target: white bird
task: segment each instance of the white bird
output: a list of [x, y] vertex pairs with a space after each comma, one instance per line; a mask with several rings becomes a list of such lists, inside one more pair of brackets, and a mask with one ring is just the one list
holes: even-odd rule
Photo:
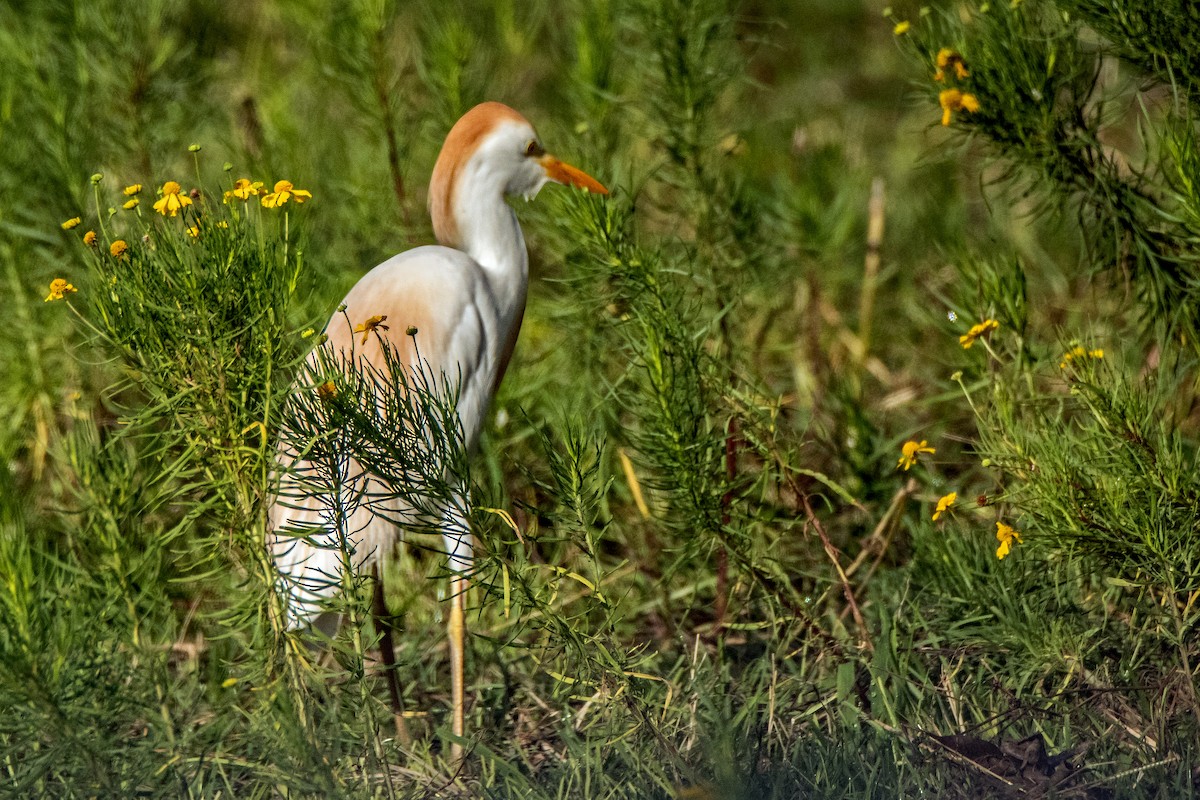
[[[525, 308], [528, 283], [528, 258], [521, 227], [505, 196], [533, 198], [548, 180], [607, 195], [607, 189], [588, 174], [546, 153], [529, 121], [501, 102], [485, 102], [468, 111], [450, 130], [433, 169], [428, 204], [438, 245], [417, 247], [384, 261], [359, 280], [342, 302], [350, 323], [361, 326], [373, 317], [386, 317], [387, 326], [374, 327], [365, 344], [355, 346], [354, 333], [339, 314], [326, 327], [326, 349], [385, 368], [379, 338], [386, 339], [412, 373], [418, 369], [460, 384], [457, 409], [467, 450], [475, 446], [492, 398], [513, 352]], [[287, 589], [287, 611], [291, 628], [311, 623], [322, 613], [324, 601], [337, 592], [344, 564], [336, 532], [330, 529], [329, 499], [307, 494], [292, 475], [308, 466], [293, 453], [281, 448], [279, 459], [291, 466], [270, 509], [268, 542]], [[452, 729], [457, 737], [463, 736], [464, 591], [474, 545], [461, 505], [444, 513], [440, 528], [455, 577], [451, 581], [452, 607], [447, 621], [452, 677]], [[345, 527], [359, 570], [371, 569], [404, 532], [363, 505], [353, 508]], [[304, 537], [293, 533], [301, 529], [317, 532]], [[406, 335], [409, 328], [417, 328], [417, 337]]]

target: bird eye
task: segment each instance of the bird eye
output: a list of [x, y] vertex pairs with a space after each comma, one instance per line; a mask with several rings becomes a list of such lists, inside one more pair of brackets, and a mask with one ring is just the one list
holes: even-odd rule
[[543, 155], [545, 151], [543, 149], [536, 139], [530, 139], [526, 145], [524, 153], [526, 157], [533, 157]]

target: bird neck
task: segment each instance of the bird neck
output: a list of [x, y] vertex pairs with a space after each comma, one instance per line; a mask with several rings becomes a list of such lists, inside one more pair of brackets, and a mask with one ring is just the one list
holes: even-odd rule
[[510, 319], [519, 317], [524, 308], [528, 279], [528, 257], [524, 238], [515, 212], [504, 199], [504, 186], [495, 176], [470, 163], [455, 183], [446, 184], [436, 180], [431, 188], [431, 206], [435, 232], [440, 243], [465, 252], [483, 268], [503, 316]]
[[505, 200], [510, 175], [496, 168], [486, 152], [456, 139], [471, 136], [471, 131], [461, 132], [456, 124], [443, 148], [431, 177], [429, 205], [434, 231], [439, 243], [465, 252], [483, 268], [502, 316], [509, 321], [519, 318], [523, 311], [528, 281], [528, 258], [524, 238], [514, 211]]
[[458, 220], [460, 239], [457, 246], [473, 258], [485, 271], [495, 286], [508, 285], [523, 290], [528, 278], [528, 254], [523, 234], [514, 210], [505, 202], [502, 196], [497, 196], [493, 202], [483, 203], [471, 203]]

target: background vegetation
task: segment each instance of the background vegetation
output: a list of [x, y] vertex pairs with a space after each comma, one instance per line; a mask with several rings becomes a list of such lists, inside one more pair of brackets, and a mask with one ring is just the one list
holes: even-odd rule
[[[827, 0], [788, 4], [630, 0], [453, 2], [9, 2], [0, 9], [0, 267], [9, 312], [0, 340], [0, 792], [9, 797], [748, 797], [1186, 796], [1196, 788], [1200, 474], [1197, 469], [1196, 369], [1200, 158], [1191, 103], [1200, 91], [1200, 19], [1190, 4], [1070, 0], [894, 6]], [[394, 735], [362, 589], [346, 587], [350, 621], [331, 648], [314, 649], [281, 629], [262, 533], [276, 439], [300, 360], [348, 287], [376, 262], [431, 237], [424, 188], [443, 135], [461, 113], [482, 99], [501, 99], [529, 116], [550, 148], [613, 188], [607, 200], [552, 188], [521, 209], [535, 280], [519, 348], [470, 476], [481, 563], [470, 598], [467, 760], [449, 759], [444, 563], [416, 543], [393, 569], [388, 601], [400, 630], [398, 660], [412, 741]], [[237, 178], [292, 181], [314, 199], [273, 209], [222, 197]], [[194, 204], [174, 220], [153, 212], [157, 188], [174, 179]], [[44, 302], [56, 277], [79, 290]]]

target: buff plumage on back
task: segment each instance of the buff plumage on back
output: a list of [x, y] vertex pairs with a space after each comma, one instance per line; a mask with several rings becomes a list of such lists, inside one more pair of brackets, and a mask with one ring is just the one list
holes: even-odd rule
[[428, 205], [437, 242], [445, 246], [461, 250], [461, 242], [454, 212], [459, 175], [481, 142], [500, 122], [508, 120], [528, 124], [527, 120], [517, 111], [499, 102], [489, 101], [477, 105], [460, 118], [448, 134], [435, 165], [431, 178]]

